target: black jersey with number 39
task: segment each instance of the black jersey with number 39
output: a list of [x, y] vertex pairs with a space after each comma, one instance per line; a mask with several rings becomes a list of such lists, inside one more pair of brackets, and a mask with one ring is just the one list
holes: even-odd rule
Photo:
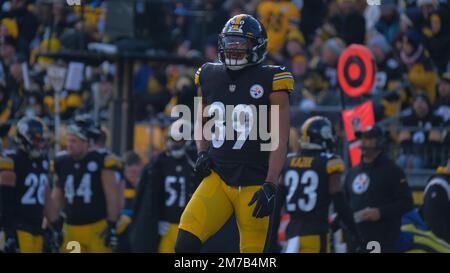
[[7, 152], [0, 160], [1, 171], [11, 171], [15, 173], [16, 177], [16, 181], [14, 189], [15, 208], [14, 213], [14, 222], [17, 227], [31, 232], [40, 230], [42, 225], [43, 217], [43, 210], [45, 199], [45, 189], [49, 181], [49, 160], [45, 157], [40, 157], [32, 160], [24, 151], [19, 149], [17, 152]]
[[[269, 149], [262, 148], [262, 144], [266, 144], [271, 140], [263, 134], [271, 127], [267, 121], [264, 125], [263, 120], [269, 121], [270, 104], [269, 95], [275, 92], [291, 92], [293, 88], [293, 78], [291, 73], [284, 67], [261, 64], [247, 67], [238, 71], [229, 71], [223, 63], [205, 63], [197, 72], [195, 78], [196, 85], [200, 87], [202, 97], [207, 107], [208, 117], [216, 119], [212, 130], [214, 134], [211, 141], [210, 155], [213, 161], [214, 169], [227, 184], [234, 186], [256, 185], [264, 183], [268, 167]], [[263, 116], [263, 109], [267, 111]], [[234, 137], [230, 140], [228, 136]]]
[[90, 224], [103, 219], [107, 217], [106, 201], [101, 176], [102, 170], [109, 169], [115, 171], [120, 168], [121, 164], [120, 160], [112, 154], [104, 153], [95, 150], [89, 152], [82, 160], [76, 160], [67, 154], [60, 155], [55, 160], [55, 171], [58, 178], [56, 186], [63, 188], [65, 199], [65, 205], [66, 223], [74, 225], [79, 225]]
[[298, 154], [294, 154], [288, 155], [283, 173], [283, 181], [282, 185], [286, 188], [285, 205], [286, 211], [291, 215], [291, 220], [287, 228], [286, 234], [288, 238], [300, 235], [306, 235], [317, 234], [327, 232], [329, 226], [328, 221], [329, 208], [331, 201], [331, 197], [329, 193], [329, 178], [331, 174], [343, 172], [344, 168], [344, 164], [341, 158], [336, 155], [319, 151], [311, 150], [304, 150]]

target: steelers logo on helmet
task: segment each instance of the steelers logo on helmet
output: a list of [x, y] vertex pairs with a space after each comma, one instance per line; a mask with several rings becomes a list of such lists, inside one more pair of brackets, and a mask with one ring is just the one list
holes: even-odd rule
[[370, 179], [368, 175], [366, 173], [362, 173], [355, 177], [355, 178], [352, 184], [352, 188], [353, 192], [357, 194], [361, 194], [367, 191], [368, 188], [370, 183]]
[[375, 81], [376, 67], [375, 61], [373, 56], [369, 49], [361, 45], [352, 44], [340, 55], [338, 62], [338, 80], [341, 87], [346, 94], [352, 97], [357, 97], [368, 93], [372, 88]]
[[267, 45], [267, 35], [265, 29], [259, 21], [250, 15], [243, 14], [239, 14], [230, 19], [225, 25], [219, 37], [218, 46], [218, 50], [219, 60], [227, 66], [231, 70], [238, 70], [250, 65], [258, 64], [264, 60], [267, 53], [266, 49]]
[[264, 90], [262, 86], [258, 84], [255, 84], [251, 86], [250, 90], [250, 94], [252, 98], [257, 99], [261, 98], [263, 96], [264, 92]]

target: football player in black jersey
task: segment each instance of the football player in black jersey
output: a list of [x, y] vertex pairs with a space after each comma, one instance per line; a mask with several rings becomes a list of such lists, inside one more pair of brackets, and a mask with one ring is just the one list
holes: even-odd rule
[[343, 160], [337, 155], [332, 152], [335, 139], [331, 123], [327, 118], [320, 116], [314, 116], [305, 121], [301, 129], [301, 152], [288, 155], [281, 179], [280, 195], [285, 199], [285, 208], [291, 219], [286, 230], [286, 237], [288, 241], [286, 252], [303, 253], [323, 253], [330, 252], [329, 245], [329, 209], [332, 201], [341, 220], [353, 231], [355, 230], [351, 212], [343, 194], [341, 182], [341, 175], [344, 171], [345, 167]]
[[[204, 178], [182, 215], [176, 247], [176, 252], [198, 252], [206, 240], [220, 229], [234, 213], [236, 217], [240, 236], [240, 252], [262, 252], [266, 249], [270, 218], [273, 211], [276, 185], [286, 157], [289, 126], [289, 94], [293, 89], [294, 81], [292, 75], [283, 67], [262, 64], [267, 53], [267, 36], [263, 25], [250, 15], [241, 14], [233, 17], [225, 25], [219, 37], [219, 63], [206, 63], [196, 72], [195, 81], [202, 99], [198, 107], [195, 132], [198, 155], [196, 170]], [[215, 123], [211, 138], [203, 133], [202, 127], [214, 119]], [[270, 131], [270, 138], [262, 138], [261, 130], [265, 120], [277, 126], [272, 127], [266, 124]], [[225, 132], [232, 133], [233, 137], [225, 138]], [[263, 148], [264, 143], [273, 148], [267, 150]], [[201, 118], [204, 112], [208, 114], [206, 119]], [[262, 109], [269, 109], [269, 113], [263, 113]], [[278, 115], [273, 114], [278, 106]], [[257, 137], [248, 137], [257, 132]]]
[[[94, 119], [88, 114], [83, 114], [75, 117], [75, 122], [83, 127], [88, 128], [88, 136], [90, 140], [91, 150], [96, 150], [98, 153], [103, 154], [108, 157], [113, 158], [118, 161], [121, 161], [121, 159], [111, 152], [111, 150], [107, 148], [106, 144], [107, 140], [107, 134], [104, 128], [102, 128], [100, 124], [96, 123]], [[117, 203], [118, 207], [118, 211], [121, 211], [123, 207], [122, 189], [125, 184], [123, 171], [123, 162], [119, 163], [121, 164], [117, 164], [112, 168], [115, 172], [116, 183], [118, 187], [119, 192], [120, 202]]]
[[55, 160], [55, 185], [52, 195], [58, 210], [63, 209], [65, 216], [65, 223], [63, 228], [64, 242], [61, 248], [62, 253], [68, 251], [67, 246], [68, 241], [77, 241], [80, 245], [80, 252], [110, 252], [117, 244], [116, 224], [119, 213], [119, 189], [117, 185], [116, 176], [117, 169], [121, 169], [121, 161], [111, 153], [103, 153], [91, 148], [92, 132], [91, 122], [81, 122], [77, 121], [67, 127], [67, 150], [58, 155]]
[[201, 179], [195, 174], [194, 170], [196, 155], [196, 150], [193, 144], [183, 139], [180, 134], [180, 127], [185, 126], [185, 130], [191, 130], [191, 123], [180, 119], [173, 123], [167, 141], [166, 150], [155, 157], [151, 161], [145, 168], [139, 184], [140, 186], [138, 194], [135, 214], [146, 213], [151, 213], [156, 221], [158, 226], [152, 229], [160, 236], [153, 236], [159, 239], [158, 249], [150, 250], [162, 253], [174, 253], [180, 219], [181, 215], [195, 190], [200, 182]]
[[0, 171], [1, 213], [6, 237], [5, 250], [9, 252], [38, 253], [43, 251], [43, 225], [44, 215], [52, 219], [51, 212], [51, 192], [49, 182], [49, 161], [47, 155], [46, 125], [39, 119], [35, 118], [24, 117], [17, 122], [16, 142], [18, 146], [16, 151], [6, 152], [0, 157]]

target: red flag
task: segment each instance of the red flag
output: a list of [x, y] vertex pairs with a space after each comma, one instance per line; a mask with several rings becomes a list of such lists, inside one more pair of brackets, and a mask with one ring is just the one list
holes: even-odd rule
[[342, 116], [346, 133], [347, 139], [349, 142], [355, 140], [355, 132], [360, 131], [364, 131], [368, 127], [374, 125], [375, 121], [372, 101], [368, 101], [352, 109], [342, 111]]
[[352, 109], [342, 111], [342, 116], [347, 139], [349, 143], [349, 152], [351, 160], [352, 166], [359, 164], [361, 155], [360, 145], [358, 141], [356, 141], [355, 132], [360, 131], [364, 131], [368, 127], [374, 125], [375, 121], [372, 101], [367, 101]]
[[357, 165], [360, 163], [361, 157], [361, 150], [360, 145], [361, 147], [361, 142], [359, 141], [355, 141], [349, 144], [349, 153], [352, 167]]

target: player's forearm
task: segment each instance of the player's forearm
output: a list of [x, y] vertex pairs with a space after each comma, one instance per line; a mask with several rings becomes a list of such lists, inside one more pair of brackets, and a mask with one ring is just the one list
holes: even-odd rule
[[274, 152], [273, 150], [270, 154], [269, 161], [269, 168], [266, 179], [266, 182], [270, 182], [276, 184], [277, 182], [283, 167], [287, 152], [287, 145], [283, 144], [280, 143], [279, 147]]
[[64, 193], [62, 189], [58, 186], [55, 185], [51, 193], [52, 207], [51, 217], [53, 218], [54, 217], [58, 218], [61, 211], [64, 207]]
[[266, 182], [277, 183], [285, 161], [287, 153], [287, 130], [286, 126], [282, 126], [280, 123], [280, 135], [279, 139], [280, 139], [278, 146], [275, 150], [270, 153], [269, 160], [269, 167], [266, 179]]
[[48, 221], [48, 222], [52, 223], [56, 221], [57, 221], [59, 215], [59, 211], [54, 203], [53, 199], [51, 195], [52, 191], [51, 191], [50, 187], [47, 186], [45, 192], [44, 214], [44, 216]]
[[119, 183], [118, 188], [118, 199], [119, 197], [118, 206], [119, 212], [120, 212], [124, 209], [125, 205], [125, 199], [124, 195], [125, 189], [125, 182], [123, 180]]
[[107, 196], [107, 220], [114, 222], [115, 222], [118, 220], [119, 214], [119, 210], [117, 205], [118, 199], [111, 196], [108, 198]]
[[202, 98], [197, 107], [196, 120], [195, 119], [194, 130], [194, 136], [195, 138], [197, 151], [198, 153], [203, 152], [208, 150], [208, 146], [209, 146], [208, 142], [205, 138], [203, 134], [203, 125], [205, 121], [203, 117], [203, 107], [204, 103]]
[[[275, 121], [278, 123], [278, 132], [271, 132], [272, 135], [271, 138], [273, 145], [276, 145], [275, 149], [270, 152], [269, 161], [269, 167], [266, 179], [266, 182], [277, 183], [285, 161], [287, 153], [288, 143], [288, 139], [290, 123], [289, 110], [289, 102], [288, 95], [284, 93], [281, 93], [277, 96], [271, 98], [272, 105], [277, 105], [279, 108], [278, 116]], [[274, 140], [278, 137], [278, 141]]]
[[102, 172], [102, 179], [103, 187], [105, 194], [107, 209], [107, 220], [115, 222], [117, 221], [119, 214], [119, 205], [118, 207], [119, 199], [119, 193], [116, 181], [114, 172], [110, 170], [107, 170]]

